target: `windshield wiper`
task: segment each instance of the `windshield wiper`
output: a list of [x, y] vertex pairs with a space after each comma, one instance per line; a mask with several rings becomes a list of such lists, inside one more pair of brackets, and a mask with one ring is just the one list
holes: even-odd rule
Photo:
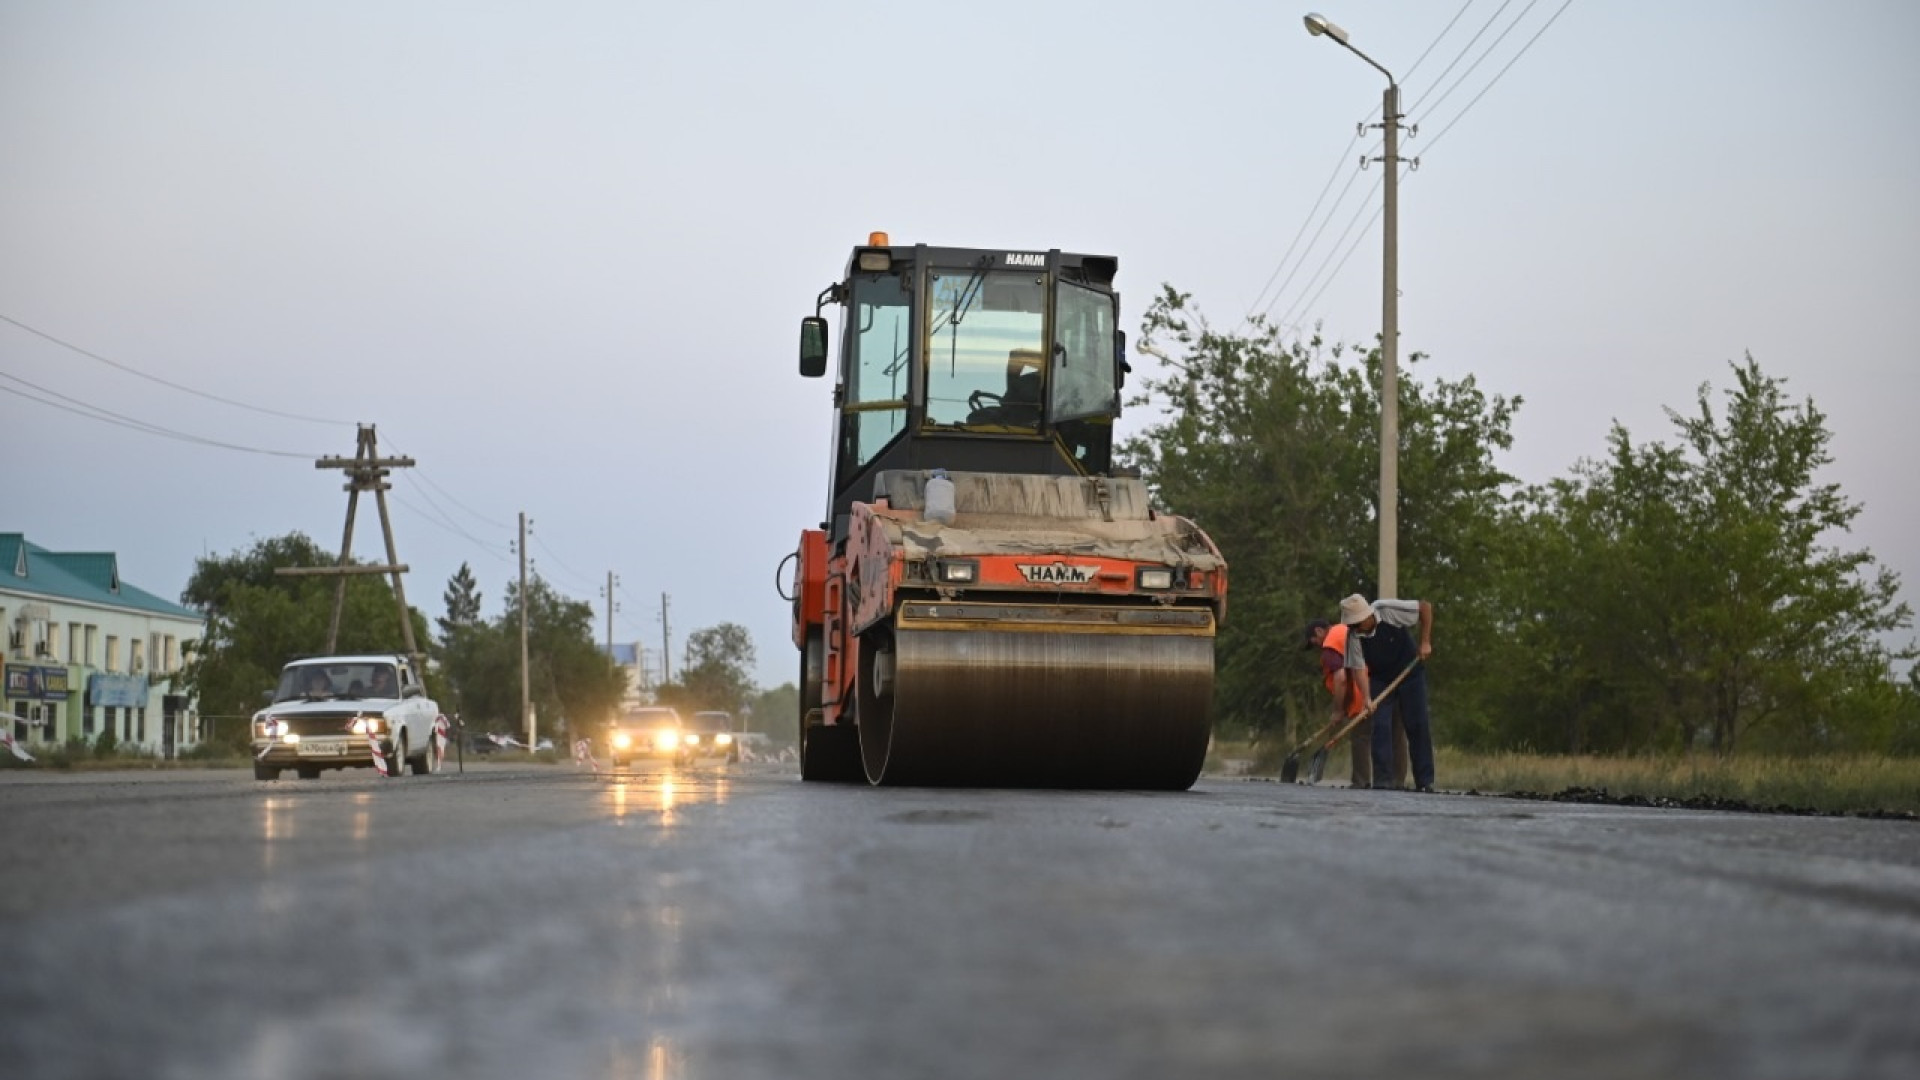
[[950, 378], [957, 376], [957, 328], [979, 294], [984, 283], [984, 278], [991, 256], [982, 256], [976, 263], [967, 282], [963, 287], [957, 306], [947, 316], [946, 323], [950, 330]]

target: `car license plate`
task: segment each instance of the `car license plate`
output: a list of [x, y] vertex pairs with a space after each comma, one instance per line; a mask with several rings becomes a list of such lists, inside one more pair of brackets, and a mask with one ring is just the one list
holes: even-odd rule
[[342, 742], [319, 743], [315, 742], [301, 742], [298, 746], [298, 756], [329, 757], [345, 756], [349, 749], [348, 745]]

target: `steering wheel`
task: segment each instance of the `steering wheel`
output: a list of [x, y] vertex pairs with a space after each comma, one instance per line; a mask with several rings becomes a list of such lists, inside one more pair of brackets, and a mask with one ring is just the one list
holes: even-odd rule
[[1001, 395], [982, 390], [974, 390], [967, 399], [970, 410], [977, 412], [988, 406], [982, 404], [983, 399], [991, 401], [990, 407], [999, 408], [1002, 404], [1003, 400]]

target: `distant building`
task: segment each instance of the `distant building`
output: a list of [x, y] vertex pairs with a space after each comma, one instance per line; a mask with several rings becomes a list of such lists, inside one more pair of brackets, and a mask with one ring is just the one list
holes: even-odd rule
[[104, 731], [113, 730], [118, 741], [168, 758], [202, 740], [197, 705], [174, 686], [185, 649], [204, 634], [204, 618], [193, 610], [162, 599], [120, 580], [114, 552], [54, 552], [28, 542], [22, 533], [0, 533], [0, 625], [6, 635], [0, 678], [4, 678], [4, 710], [16, 741], [29, 749], [79, 738], [92, 742]]
[[[646, 651], [638, 642], [632, 643], [611, 643], [610, 658], [625, 676], [625, 687], [622, 697], [622, 706], [649, 704], [652, 700], [648, 675], [645, 665]], [[607, 651], [603, 645], [603, 652]]]

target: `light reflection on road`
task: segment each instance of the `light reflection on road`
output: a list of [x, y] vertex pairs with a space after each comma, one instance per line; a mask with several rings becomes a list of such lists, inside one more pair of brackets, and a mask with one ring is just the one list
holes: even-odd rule
[[718, 776], [690, 771], [668, 771], [660, 773], [612, 774], [606, 786], [605, 803], [616, 822], [624, 823], [629, 816], [652, 815], [660, 827], [670, 829], [676, 824], [676, 811], [687, 806], [710, 803], [720, 805], [727, 803], [730, 793], [730, 780], [723, 774]]

